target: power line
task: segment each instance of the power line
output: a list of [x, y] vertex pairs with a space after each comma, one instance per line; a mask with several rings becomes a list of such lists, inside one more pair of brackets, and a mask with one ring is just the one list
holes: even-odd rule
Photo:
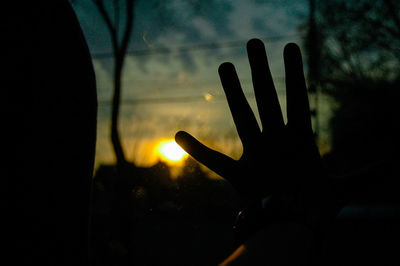
[[[181, 103], [186, 103], [199, 102], [203, 101], [206, 102], [211, 103], [216, 100], [224, 100], [226, 99], [225, 95], [219, 94], [215, 95], [209, 94], [204, 95], [173, 97], [151, 98], [128, 99], [126, 99], [121, 101], [121, 105], [126, 105], [149, 104], [158, 104]], [[111, 106], [112, 102], [108, 100], [99, 100], [98, 103], [99, 106]], [[247, 99], [255, 98], [255, 94], [252, 92], [248, 93], [244, 93]]]
[[[212, 102], [215, 100], [225, 99], [225, 96], [221, 94], [211, 94], [211, 100], [207, 100], [205, 95], [201, 95], [178, 97], [172, 97], [150, 98], [126, 99], [121, 99], [121, 105], [149, 104], [177, 103], [186, 103], [203, 101]], [[212, 84], [216, 86], [221, 86], [220, 80], [206, 80], [199, 84], [190, 84], [189, 87], [206, 87], [200, 84], [208, 83], [206, 84]], [[172, 87], [176, 88], [179, 83], [174, 81], [166, 80], [156, 80], [156, 83], [163, 83], [163, 87]], [[98, 100], [98, 106], [111, 106], [111, 101], [109, 100]], [[241, 85], [245, 87], [252, 83], [252, 79], [245, 79], [241, 81]], [[283, 83], [285, 82], [285, 78], [282, 76], [273, 78], [274, 82]], [[251, 98], [255, 98], [254, 93], [245, 93], [246, 97]], [[154, 80], [138, 80], [142, 83], [147, 83], [154, 82]], [[181, 87], [186, 87], [189, 85], [181, 85]], [[102, 89], [106, 89], [104, 86]], [[131, 79], [134, 81], [136, 79]], [[277, 90], [278, 94], [280, 92]]]
[[[221, 100], [225, 99], [225, 95], [210, 95], [210, 99], [207, 100], [207, 96], [205, 95], [196, 95], [198, 96], [193, 96], [173, 97], [153, 98], [131, 99], [122, 100], [121, 103], [122, 105], [126, 105], [149, 104], [159, 104], [166, 103], [164, 104], [173, 103], [186, 103], [203, 101], [207, 102], [211, 102], [214, 100]], [[108, 106], [112, 104], [111, 101], [99, 101], [98, 104], [100, 106]], [[245, 96], [249, 98], [254, 98], [254, 93], [249, 93]]]
[[[157, 104], [180, 103], [187, 103], [204, 101], [205, 102], [212, 102], [215, 100], [225, 100], [225, 96], [222, 94], [210, 94], [208, 101], [206, 95], [202, 95], [174, 97], [150, 98], [126, 99], [121, 99], [121, 105], [127, 105], [148, 104]], [[109, 106], [113, 103], [109, 100], [99, 100], [98, 103], [99, 106]], [[255, 96], [253, 92], [245, 92], [246, 98], [254, 98]], [[241, 84], [244, 85], [252, 82], [251, 80], [246, 80]], [[278, 82], [284, 82], [284, 77], [279, 77]]]
[[[129, 78], [122, 81], [125, 83], [130, 83], [130, 82], [134, 83], [137, 87], [145, 85], [148, 88], [151, 83], [152, 88], [158, 90], [162, 88], [171, 91], [170, 87], [180, 90], [183, 88], [203, 88], [216, 87], [220, 88], [221, 84], [220, 80], [214, 79], [216, 80], [198, 80], [181, 82], [174, 79], [162, 79], [158, 80], [144, 79]], [[241, 85], [245, 87], [245, 86], [252, 85], [252, 79], [246, 78], [240, 80]], [[279, 76], [273, 78], [274, 83], [278, 83], [281, 84], [285, 83], [285, 76]], [[98, 86], [97, 89], [102, 91], [107, 90], [112, 90], [112, 86]]]
[[[224, 100], [226, 99], [225, 95], [220, 94], [216, 95], [209, 95], [211, 96], [203, 95], [190, 96], [174, 97], [150, 98], [129, 99], [121, 100], [121, 105], [125, 105], [156, 104], [160, 104], [181, 103], [185, 103], [200, 102], [202, 101], [210, 103], [216, 100]], [[108, 100], [99, 100], [98, 103], [99, 106], [111, 106], [112, 102]], [[255, 93], [244, 93], [247, 99], [255, 98]]]
[[[241, 39], [243, 40], [220, 42], [214, 42], [210, 43], [198, 44], [186, 45], [173, 48], [167, 47], [159, 47], [155, 48], [147, 49], [134, 50], [127, 53], [127, 55], [132, 56], [143, 56], [157, 54], [163, 54], [180, 53], [199, 50], [206, 50], [226, 48], [237, 47], [243, 47], [248, 40]], [[269, 37], [261, 38], [260, 39], [267, 42], [275, 42], [280, 41], [284, 39], [302, 36], [299, 34], [294, 34], [292, 35], [285, 35]], [[113, 57], [113, 53], [108, 52], [106, 53], [93, 53], [92, 57], [97, 59], [101, 59]]]

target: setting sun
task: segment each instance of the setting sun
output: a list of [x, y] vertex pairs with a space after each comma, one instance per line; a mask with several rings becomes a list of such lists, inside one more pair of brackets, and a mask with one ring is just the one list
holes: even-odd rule
[[163, 141], [157, 146], [156, 151], [159, 154], [160, 158], [170, 163], [178, 163], [184, 161], [182, 160], [188, 156], [188, 154], [173, 140], [165, 140], [167, 141]]

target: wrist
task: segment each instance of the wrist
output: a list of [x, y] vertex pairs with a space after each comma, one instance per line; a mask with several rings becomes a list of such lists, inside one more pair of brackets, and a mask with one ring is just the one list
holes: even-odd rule
[[260, 200], [250, 204], [239, 212], [236, 218], [233, 228], [237, 244], [242, 243], [259, 231], [263, 230], [267, 226], [271, 224], [279, 224], [292, 223], [301, 224], [307, 227], [314, 231], [314, 227], [308, 213], [300, 203], [299, 205], [298, 199], [290, 193], [282, 193], [282, 194], [265, 197]]

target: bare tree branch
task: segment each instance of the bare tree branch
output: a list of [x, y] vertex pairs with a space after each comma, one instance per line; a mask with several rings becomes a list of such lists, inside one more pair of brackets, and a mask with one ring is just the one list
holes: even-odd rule
[[92, 1], [96, 6], [98, 10], [103, 18], [110, 33], [113, 49], [115, 55], [119, 54], [118, 53], [119, 48], [118, 41], [118, 35], [116, 30], [115, 25], [114, 26], [110, 17], [105, 8], [104, 4], [104, 0], [92, 0]]
[[384, 1], [388, 8], [388, 10], [397, 28], [397, 34], [395, 35], [399, 35], [400, 25], [400, 19], [396, 13], [396, 11], [398, 11], [395, 6], [391, 0], [384, 0]]
[[104, 5], [104, 0], [92, 0], [96, 6], [104, 20], [110, 33], [114, 56], [114, 92], [112, 102], [111, 125], [111, 139], [118, 165], [124, 165], [126, 162], [126, 158], [120, 139], [118, 127], [118, 122], [120, 106], [120, 102], [122, 82], [121, 81], [124, 64], [124, 60], [127, 53], [129, 42], [132, 34], [134, 14], [134, 0], [125, 0], [126, 16], [125, 29], [121, 40], [120, 42], [119, 34], [120, 14], [121, 10], [119, 0], [113, 0], [114, 8], [114, 22], [111, 18]]
[[121, 43], [120, 50], [121, 54], [124, 55], [126, 54], [128, 45], [132, 34], [133, 24], [134, 14], [133, 10], [134, 4], [134, 0], [126, 0], [126, 13], [127, 19], [125, 31], [123, 35], [123, 38]]

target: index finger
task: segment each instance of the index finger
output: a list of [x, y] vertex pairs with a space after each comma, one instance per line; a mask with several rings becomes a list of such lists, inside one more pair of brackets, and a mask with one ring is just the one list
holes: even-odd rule
[[240, 82], [233, 64], [229, 63], [223, 63], [219, 68], [219, 73], [221, 81], [232, 115], [239, 136], [242, 142], [244, 149], [252, 145], [259, 135], [260, 131], [257, 121], [248, 102], [247, 101], [240, 84]]

